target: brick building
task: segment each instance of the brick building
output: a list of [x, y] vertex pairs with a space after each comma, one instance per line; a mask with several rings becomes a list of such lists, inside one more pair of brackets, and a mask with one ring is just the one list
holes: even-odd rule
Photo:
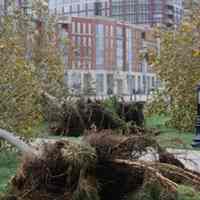
[[156, 48], [156, 44], [154, 38], [149, 35], [147, 30], [138, 26], [128, 24], [125, 22], [115, 20], [103, 17], [69, 17], [68, 20], [60, 22], [60, 27], [61, 29], [59, 37], [60, 39], [68, 38], [68, 43], [65, 50], [64, 61], [66, 65], [66, 73], [65, 75], [68, 86], [78, 93], [83, 93], [91, 83], [88, 83], [88, 80], [93, 81], [96, 86], [96, 94], [99, 96], [105, 96], [112, 93], [126, 96], [127, 95], [131, 95], [135, 90], [139, 93], [147, 93], [148, 91], [156, 86], [156, 78], [149, 65], [147, 64], [145, 59], [141, 59], [140, 51], [149, 46]]
[[[156, 40], [150, 33], [149, 26], [157, 24], [173, 25], [179, 23], [182, 15], [182, 0], [105, 0], [49, 0], [49, 8], [50, 14], [54, 14], [60, 18], [66, 19], [70, 19], [68, 23], [62, 25], [63, 29], [60, 37], [66, 34], [69, 39], [68, 49], [64, 48], [65, 50], [64, 61], [68, 70], [66, 74], [66, 81], [70, 88], [74, 88], [78, 93], [85, 92], [85, 85], [90, 85], [87, 80], [93, 80], [96, 84], [96, 91], [97, 95], [107, 95], [111, 92], [117, 94], [130, 95], [135, 92], [147, 94], [150, 90], [156, 86], [156, 79], [155, 75], [151, 70], [146, 59], [141, 60], [140, 55], [149, 47], [158, 49]], [[142, 24], [142, 27], [137, 26]]]
[[105, 16], [114, 18], [120, 20], [126, 21], [132, 24], [144, 24], [148, 25], [163, 24], [169, 26], [176, 24], [179, 24], [182, 18], [183, 12], [183, 0], [49, 0], [49, 9], [52, 14], [60, 15], [65, 16]]

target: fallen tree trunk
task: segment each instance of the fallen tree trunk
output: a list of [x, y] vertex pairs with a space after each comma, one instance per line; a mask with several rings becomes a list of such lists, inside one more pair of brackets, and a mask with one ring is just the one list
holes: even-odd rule
[[34, 157], [39, 155], [39, 151], [38, 151], [34, 148], [31, 147], [27, 144], [21, 140], [16, 136], [12, 133], [2, 129], [0, 129], [0, 139], [4, 139], [5, 140], [9, 143], [17, 148], [22, 154], [26, 154], [34, 156]]

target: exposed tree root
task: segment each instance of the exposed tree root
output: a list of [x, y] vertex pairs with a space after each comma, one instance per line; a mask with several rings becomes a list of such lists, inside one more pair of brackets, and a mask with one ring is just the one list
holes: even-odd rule
[[173, 192], [177, 192], [177, 183], [176, 183], [172, 181], [166, 177], [161, 174], [157, 168], [155, 168], [149, 165], [148, 163], [136, 161], [135, 162], [126, 160], [115, 159], [113, 162], [119, 163], [131, 166], [131, 167], [136, 168], [142, 170], [149, 175], [154, 177], [155, 178], [159, 181], [160, 185], [167, 189], [169, 191]]
[[161, 173], [166, 177], [175, 182], [179, 184], [184, 184], [189, 185], [196, 188], [196, 189], [200, 191], [200, 176], [195, 173], [194, 173], [187, 169], [183, 169], [178, 167], [174, 165], [171, 165], [163, 163], [153, 163], [152, 166], [153, 167], [157, 168], [160, 172]]

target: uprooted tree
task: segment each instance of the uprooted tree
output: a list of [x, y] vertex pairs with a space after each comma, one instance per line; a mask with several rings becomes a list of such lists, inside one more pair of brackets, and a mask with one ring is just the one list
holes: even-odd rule
[[121, 101], [115, 97], [113, 97], [104, 101], [85, 99], [84, 98], [78, 99], [64, 99], [60, 102], [59, 99], [54, 98], [57, 102], [57, 104], [52, 104], [52, 97], [51, 99], [45, 96], [43, 109], [46, 114], [46, 120], [49, 122], [50, 128], [53, 134], [64, 135], [68, 135], [77, 133], [82, 134], [87, 130], [95, 126], [97, 130], [108, 129], [114, 129], [123, 132], [127, 134], [136, 132], [138, 128], [143, 128], [144, 123], [143, 108], [144, 102], [133, 102], [129, 103]]
[[[118, 136], [106, 131], [99, 133], [91, 133], [86, 135], [80, 143], [74, 142], [67, 140], [63, 140], [51, 142], [41, 145], [38, 149], [29, 146], [17, 139], [13, 134], [1, 129], [0, 132], [0, 138], [5, 139], [20, 149], [23, 155], [22, 162], [14, 178], [11, 179], [9, 190], [2, 198], [4, 200], [12, 199], [21, 200], [33, 200], [37, 199], [46, 200], [56, 199], [61, 200], [108, 200], [112, 199], [119, 200], [125, 199], [130, 200], [144, 200], [148, 199], [157, 200], [177, 200], [179, 197], [179, 185], [192, 186], [194, 191], [200, 191], [200, 174], [186, 169], [182, 163], [164, 150], [151, 138], [142, 136]], [[140, 161], [138, 158], [146, 152], [149, 147], [156, 149], [159, 156], [159, 161], [155, 162]]]

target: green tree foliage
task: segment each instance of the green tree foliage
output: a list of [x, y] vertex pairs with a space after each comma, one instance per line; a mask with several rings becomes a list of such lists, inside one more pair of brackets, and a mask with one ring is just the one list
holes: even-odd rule
[[42, 120], [40, 95], [42, 91], [47, 91], [57, 97], [62, 88], [63, 82], [64, 68], [59, 55], [59, 46], [52, 42], [56, 32], [56, 23], [51, 17], [47, 15], [45, 4], [41, 1], [34, 1], [32, 8], [32, 14], [28, 15], [21, 11], [17, 10], [10, 15], [3, 17], [0, 32], [0, 114], [0, 127], [12, 131], [16, 131], [22, 133], [29, 133], [32, 131], [32, 127], [41, 120]]
[[179, 186], [178, 189], [178, 196], [177, 200], [200, 200], [200, 193], [196, 191], [192, 188], [187, 186]]
[[8, 17], [4, 19], [4, 24], [3, 29], [0, 34], [0, 75], [0, 114], [0, 127], [5, 128], [11, 130], [20, 128], [22, 132], [23, 132], [29, 128], [33, 121], [40, 118], [38, 115], [38, 107], [36, 102], [36, 98], [38, 89], [38, 85], [37, 80], [35, 74], [35, 67], [31, 63], [27, 62], [25, 58], [26, 50], [17, 31], [13, 29], [13, 19]]
[[159, 115], [159, 116], [164, 115], [168, 115], [169, 109], [169, 104], [170, 102], [166, 95], [165, 90], [157, 89], [152, 94], [152, 98], [148, 100], [145, 106], [145, 114], [146, 116]]
[[170, 125], [181, 130], [192, 130], [194, 126], [195, 119], [196, 113], [196, 93], [195, 89], [200, 77], [200, 40], [199, 42], [200, 34], [200, 13], [196, 12], [193, 17], [192, 23], [185, 22], [175, 31], [161, 31], [161, 50], [160, 57], [154, 60], [155, 70], [163, 83], [165, 90], [170, 99], [170, 106], [169, 104], [171, 118]]
[[127, 200], [177, 200], [177, 194], [172, 192], [170, 192], [160, 184], [157, 180], [153, 178], [145, 182], [144, 183], [143, 187], [138, 190], [135, 191], [128, 196]]

